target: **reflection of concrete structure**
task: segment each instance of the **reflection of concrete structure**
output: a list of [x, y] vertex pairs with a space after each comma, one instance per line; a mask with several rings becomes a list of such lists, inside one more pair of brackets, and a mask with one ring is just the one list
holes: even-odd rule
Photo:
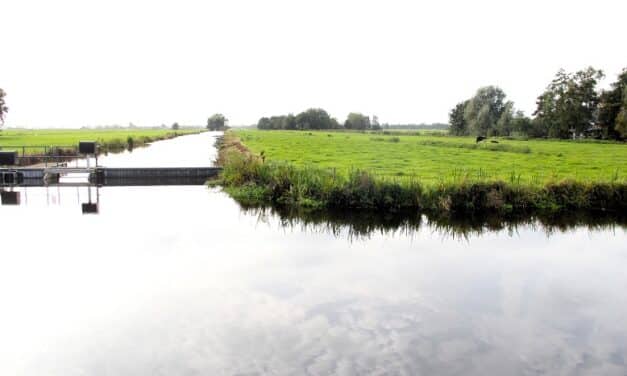
[[1, 203], [3, 205], [20, 205], [21, 202], [20, 197], [20, 192], [8, 191], [0, 191]]
[[88, 202], [81, 205], [83, 215], [84, 214], [98, 214], [99, 212], [99, 189], [100, 188], [96, 187], [96, 201], [94, 204], [92, 201], [91, 190], [92, 186], [88, 186]]

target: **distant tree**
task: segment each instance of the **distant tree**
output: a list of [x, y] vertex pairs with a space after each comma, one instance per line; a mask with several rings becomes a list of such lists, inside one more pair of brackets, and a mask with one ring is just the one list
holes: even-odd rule
[[297, 129], [307, 130], [312, 129], [312, 130], [319, 129], [330, 129], [339, 127], [339, 124], [333, 119], [329, 115], [325, 110], [318, 108], [312, 108], [298, 114], [295, 120]]
[[272, 125], [270, 119], [266, 117], [261, 117], [263, 118], [260, 118], [257, 124], [257, 128], [261, 130], [268, 130], [272, 129]]
[[228, 121], [224, 115], [217, 113], [208, 118], [207, 125], [207, 129], [214, 131], [219, 130], [223, 130], [228, 122]]
[[296, 117], [292, 114], [288, 114], [287, 116], [273, 116], [269, 118], [263, 117], [258, 121], [257, 126], [258, 129], [267, 130], [293, 130], [297, 129], [296, 121]]
[[415, 124], [417, 123], [401, 124], [384, 124], [384, 128], [386, 126], [390, 129], [415, 130], [449, 130], [450, 126], [448, 122], [446, 123], [423, 123]]
[[625, 91], [627, 88], [627, 68], [624, 68], [618, 77], [617, 81], [611, 84], [611, 89], [602, 91], [599, 97], [598, 114], [597, 120], [599, 125], [604, 129], [605, 136], [609, 138], [619, 138], [625, 136], [621, 136], [621, 132], [616, 129], [618, 125], [618, 117], [624, 107], [625, 95]]
[[579, 134], [594, 124], [595, 116], [599, 99], [596, 89], [597, 82], [604, 76], [602, 71], [590, 67], [569, 75], [563, 70], [558, 71], [554, 79], [537, 99], [537, 108], [534, 114], [540, 125], [546, 128], [547, 134], [552, 137], [569, 138], [573, 132]]
[[453, 135], [465, 135], [469, 134], [468, 126], [464, 118], [465, 107], [469, 101], [459, 102], [450, 112], [449, 115], [449, 122], [450, 124], [449, 129], [449, 133]]
[[346, 129], [365, 130], [371, 128], [370, 119], [369, 117], [360, 113], [350, 113], [345, 121], [344, 126]]
[[502, 112], [501, 115], [497, 121], [493, 134], [500, 136], [510, 136], [513, 130], [514, 122], [514, 113], [513, 102], [509, 101], [505, 103], [505, 107]]
[[512, 104], [505, 101], [506, 96], [502, 89], [495, 86], [487, 86], [479, 89], [473, 97], [469, 100], [464, 109], [464, 120], [467, 124], [470, 134], [480, 136], [498, 135], [498, 131], [497, 124], [503, 113], [512, 109]]
[[373, 115], [371, 125], [373, 130], [381, 130], [382, 128], [379, 122], [378, 117], [379, 116]]
[[626, 139], [627, 137], [627, 86], [623, 91], [623, 101], [621, 109], [616, 117], [614, 131], [620, 136], [617, 138]]
[[4, 125], [5, 118], [6, 114], [7, 113], [9, 108], [6, 105], [5, 99], [6, 93], [3, 89], [0, 88], [0, 126]]
[[543, 135], [536, 135], [533, 128], [533, 124], [532, 120], [528, 117], [521, 111], [516, 111], [511, 119], [511, 134], [524, 135], [531, 137], [540, 137]]
[[179, 130], [180, 127], [178, 123], [176, 122], [174, 123], [173, 123], [171, 127], [173, 131], [174, 130]]
[[292, 114], [291, 113], [284, 117], [283, 124], [283, 129], [290, 130], [297, 130], [297, 126], [296, 117]]

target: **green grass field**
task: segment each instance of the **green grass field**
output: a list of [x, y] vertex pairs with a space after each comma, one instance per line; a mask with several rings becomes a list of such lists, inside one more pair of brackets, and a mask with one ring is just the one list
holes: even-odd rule
[[[39, 129], [19, 130], [9, 129], [0, 132], [0, 148], [7, 150], [16, 149], [15, 146], [58, 146], [69, 147], [76, 146], [79, 141], [96, 141], [102, 145], [127, 145], [130, 136], [134, 141], [134, 145], [137, 146], [159, 139], [170, 138], [174, 135], [174, 131], [170, 129], [160, 129], [125, 128], [121, 129]], [[178, 134], [196, 133], [199, 130], [184, 129], [175, 131]], [[41, 152], [41, 150], [34, 148], [28, 148], [25, 153], [30, 154]]]
[[235, 130], [234, 132], [253, 153], [265, 155], [266, 160], [285, 161], [298, 166], [313, 166], [335, 169], [341, 174], [356, 169], [364, 170], [378, 177], [405, 179], [412, 177], [426, 185], [463, 179], [471, 180], [501, 180], [512, 183], [537, 184], [568, 179], [585, 182], [627, 182], [627, 145], [614, 143], [582, 142], [555, 140], [531, 140], [527, 141], [498, 139], [498, 144], [487, 142], [477, 145], [472, 137], [454, 137], [430, 135], [393, 135], [340, 132], [328, 132]]

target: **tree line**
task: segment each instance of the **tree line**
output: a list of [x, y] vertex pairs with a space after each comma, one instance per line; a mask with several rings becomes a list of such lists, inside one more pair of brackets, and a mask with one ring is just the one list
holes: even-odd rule
[[260, 118], [257, 124], [257, 128], [263, 130], [308, 130], [331, 129], [379, 130], [381, 127], [376, 116], [370, 117], [360, 113], [350, 113], [344, 123], [340, 124], [336, 118], [330, 116], [324, 109], [318, 108], [311, 108], [296, 115], [291, 114], [267, 117]]
[[515, 109], [513, 102], [506, 99], [506, 95], [500, 87], [488, 86], [478, 89], [473, 97], [457, 104], [449, 113], [450, 133], [454, 135], [497, 136], [508, 136], [517, 135], [533, 137], [571, 138], [583, 136], [611, 139], [627, 139], [627, 67], [620, 73], [608, 90], [597, 90], [596, 86], [604, 76], [602, 71], [590, 67], [570, 74], [561, 69], [536, 101], [536, 109], [530, 118], [521, 111]]

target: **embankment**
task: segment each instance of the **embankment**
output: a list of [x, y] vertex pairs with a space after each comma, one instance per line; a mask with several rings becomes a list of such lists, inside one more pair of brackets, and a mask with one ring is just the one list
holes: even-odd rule
[[461, 178], [457, 180], [425, 185], [417, 179], [406, 179], [380, 178], [364, 170], [353, 170], [346, 174], [338, 173], [334, 170], [311, 166], [297, 167], [286, 162], [266, 161], [265, 156], [252, 154], [231, 131], [227, 133], [221, 143], [218, 163], [224, 168], [219, 182], [232, 197], [244, 206], [270, 205], [274, 206], [322, 209], [362, 209], [395, 212], [409, 209], [433, 213], [478, 214], [483, 213], [496, 213], [502, 215], [532, 215], [570, 211], [608, 211], [618, 213], [627, 213], [627, 184], [623, 182], [589, 182], [564, 179], [538, 184], [528, 184], [495, 180], [470, 180]]

